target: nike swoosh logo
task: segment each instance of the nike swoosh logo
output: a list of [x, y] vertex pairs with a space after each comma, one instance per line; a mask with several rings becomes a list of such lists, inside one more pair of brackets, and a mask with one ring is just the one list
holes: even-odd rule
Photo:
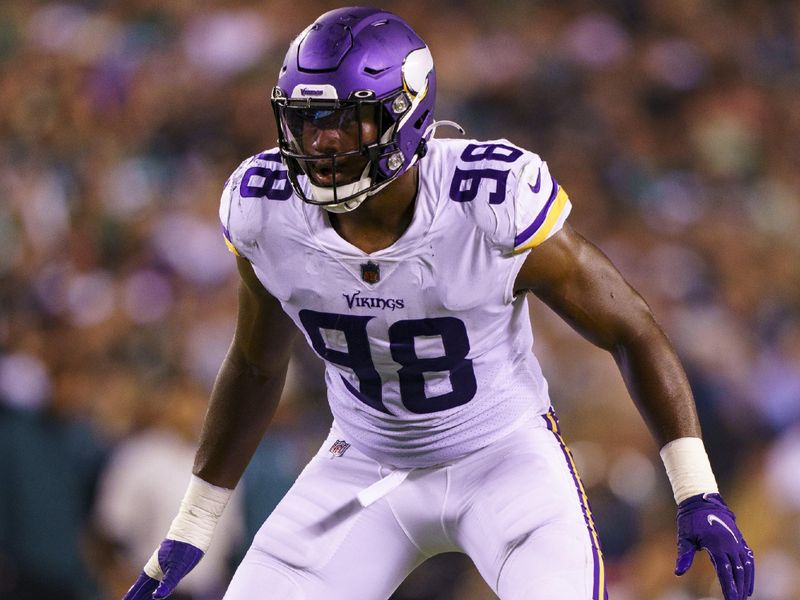
[[537, 174], [537, 179], [534, 185], [532, 185], [528, 184], [533, 193], [539, 193], [540, 189], [541, 181], [541, 168], [540, 168]]
[[722, 526], [731, 534], [734, 539], [735, 543], [740, 543], [737, 537], [727, 524], [723, 522], [720, 518], [715, 515], [707, 515], [707, 521], [710, 526], [713, 526], [714, 523], [718, 523]]

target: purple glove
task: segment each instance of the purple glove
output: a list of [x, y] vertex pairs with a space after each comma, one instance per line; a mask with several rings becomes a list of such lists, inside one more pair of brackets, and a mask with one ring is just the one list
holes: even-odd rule
[[719, 578], [725, 600], [743, 600], [753, 594], [754, 584], [754, 556], [744, 539], [735, 522], [735, 517], [718, 493], [694, 495], [679, 504], [677, 515], [678, 541], [678, 556], [674, 573], [679, 576], [687, 572], [691, 565], [696, 551], [703, 548], [709, 555]]
[[161, 582], [149, 576], [143, 571], [122, 600], [148, 600], [165, 598], [171, 594], [181, 579], [194, 568], [204, 554], [200, 549], [190, 544], [175, 540], [165, 539], [161, 544], [158, 550], [158, 562], [164, 576]]

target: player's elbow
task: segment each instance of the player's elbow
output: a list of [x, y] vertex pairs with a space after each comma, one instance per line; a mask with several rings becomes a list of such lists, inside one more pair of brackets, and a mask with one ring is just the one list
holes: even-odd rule
[[656, 319], [650, 307], [638, 294], [626, 312], [625, 318], [618, 328], [612, 342], [607, 349], [618, 361], [621, 357], [635, 354], [663, 343], [669, 344], [666, 335]]

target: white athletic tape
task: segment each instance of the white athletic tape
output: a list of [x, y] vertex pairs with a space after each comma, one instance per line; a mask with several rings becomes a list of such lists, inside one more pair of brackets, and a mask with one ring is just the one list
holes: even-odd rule
[[158, 559], [158, 547], [151, 556], [144, 567], [144, 573], [150, 577], [159, 581], [162, 581], [164, 577], [164, 574], [159, 564]]
[[[213, 485], [192, 474], [187, 490], [181, 503], [179, 511], [172, 523], [166, 538], [183, 542], [190, 544], [198, 548], [204, 553], [208, 550], [216, 524], [223, 512], [233, 490]], [[157, 548], [144, 567], [144, 572], [150, 577], [161, 581], [164, 575], [158, 560], [158, 550]]]
[[197, 547], [205, 553], [209, 547], [215, 526], [234, 490], [213, 485], [196, 476], [192, 475], [189, 485], [180, 506], [179, 512], [173, 521], [166, 538], [185, 542]]
[[[200, 549], [205, 554], [211, 544], [211, 537], [219, 519], [234, 490], [214, 486], [193, 474], [183, 498], [178, 515], [174, 518], [167, 534], [167, 539], [186, 543]], [[165, 577], [158, 560], [158, 547], [144, 566], [144, 571], [147, 576], [160, 581]]]
[[667, 475], [672, 487], [675, 500], [677, 504], [694, 495], [706, 493], [718, 493], [718, 486], [714, 475], [702, 440], [695, 437], [685, 437], [671, 441], [661, 449], [660, 455], [665, 466]]
[[[216, 524], [223, 512], [233, 490], [213, 485], [192, 474], [187, 490], [181, 503], [179, 511], [172, 523], [166, 538], [191, 544], [205, 553], [208, 549]], [[158, 549], [156, 549], [144, 567], [144, 572], [150, 577], [161, 581], [164, 575], [158, 560]]]

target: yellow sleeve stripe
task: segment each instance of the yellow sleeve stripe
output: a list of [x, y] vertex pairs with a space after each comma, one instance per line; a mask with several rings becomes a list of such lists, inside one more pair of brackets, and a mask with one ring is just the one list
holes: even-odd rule
[[237, 257], [241, 257], [241, 255], [233, 244], [230, 238], [231, 238], [230, 232], [224, 224], [221, 224], [222, 232], [226, 247], [232, 253]]
[[515, 248], [514, 253], [522, 252], [534, 248], [546, 240], [567, 205], [569, 199], [563, 188], [560, 188], [556, 198], [549, 210], [545, 220], [535, 234], [535, 235], [522, 245]]
[[240, 257], [241, 257], [240, 253], [238, 251], [228, 238], [226, 236], [224, 239], [226, 246], [230, 252], [232, 252], [235, 256]]

